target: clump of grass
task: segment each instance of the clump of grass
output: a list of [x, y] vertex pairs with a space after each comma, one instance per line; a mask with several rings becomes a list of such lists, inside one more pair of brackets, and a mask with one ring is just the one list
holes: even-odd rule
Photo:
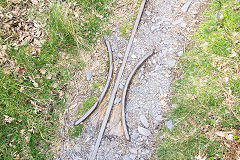
[[80, 124], [76, 126], [75, 126], [71, 129], [69, 131], [69, 135], [71, 135], [73, 137], [79, 137], [77, 136], [81, 135], [83, 127], [83, 126], [84, 125]]
[[93, 83], [92, 86], [94, 91], [95, 91], [99, 92], [100, 90], [100, 88], [98, 88], [102, 85], [99, 83]]
[[49, 22], [50, 30], [50, 34], [55, 43], [61, 45], [61, 47], [66, 49], [70, 47], [71, 50], [75, 47], [87, 49], [100, 38], [104, 35], [110, 31], [104, 28], [103, 25], [109, 19], [107, 19], [110, 13], [110, 8], [107, 7], [111, 4], [111, 0], [99, 0], [97, 1], [76, 1], [75, 7], [78, 6], [84, 12], [79, 12], [81, 18], [77, 19], [74, 16], [71, 12], [71, 9], [68, 9], [62, 6], [61, 3], [54, 3], [50, 10], [50, 17]]
[[[97, 5], [80, 0], [83, 8], [89, 9], [81, 13], [86, 19], [79, 18], [78, 21], [75, 21], [69, 11], [59, 3], [53, 4], [50, 8], [50, 12], [45, 13], [48, 18], [47, 23], [47, 29], [48, 33], [46, 39], [38, 53], [32, 54], [32, 48], [29, 44], [17, 47], [11, 46], [11, 42], [6, 43], [1, 41], [1, 45], [8, 45], [6, 52], [7, 57], [7, 61], [0, 64], [0, 159], [51, 159], [51, 154], [48, 153], [49, 147], [56, 137], [55, 133], [58, 123], [58, 113], [62, 111], [65, 105], [64, 101], [65, 96], [61, 93], [66, 89], [66, 82], [69, 80], [74, 69], [83, 69], [87, 64], [81, 60], [77, 62], [70, 59], [80, 53], [79, 50], [85, 46], [90, 46], [95, 43], [97, 38], [103, 36], [103, 32], [101, 27], [103, 23], [100, 18], [88, 13], [93, 13], [97, 10], [101, 15], [108, 16], [105, 9], [108, 5], [106, 0], [101, 0]], [[83, 103], [84, 108], [83, 111], [87, 110], [97, 99], [91, 97]], [[72, 136], [78, 136], [81, 132], [81, 125], [72, 131]], [[69, 58], [64, 58], [61, 53], [67, 54]], [[0, 1], [0, 5], [2, 6], [7, 1]], [[88, 8], [89, 4], [96, 7]], [[75, 64], [70, 66], [66, 64]]]
[[[165, 128], [161, 131], [164, 137], [160, 144], [158, 152], [159, 159], [196, 159], [198, 157], [209, 159], [236, 159], [240, 154], [236, 152], [240, 147], [238, 131], [240, 127], [240, 99], [239, 95], [240, 91], [239, 84], [240, 45], [236, 42], [240, 37], [240, 11], [235, 6], [239, 6], [239, 2], [232, 0], [222, 0], [223, 5], [219, 15], [220, 21], [216, 15], [219, 8], [219, 2], [213, 1], [210, 5], [210, 9], [205, 15], [206, 21], [199, 29], [194, 36], [194, 40], [196, 44], [192, 49], [184, 54], [180, 63], [182, 68], [179, 74], [179, 79], [175, 81], [172, 87], [175, 94], [171, 102], [177, 104], [176, 108], [166, 115], [167, 117], [175, 122], [175, 127], [172, 131]], [[237, 138], [230, 141], [226, 135], [230, 135]], [[226, 136], [219, 136], [219, 132], [224, 133]]]
[[79, 113], [82, 115], [88, 111], [94, 104], [97, 100], [95, 97], [91, 96], [90, 97], [83, 101], [83, 105], [82, 108], [79, 109]]

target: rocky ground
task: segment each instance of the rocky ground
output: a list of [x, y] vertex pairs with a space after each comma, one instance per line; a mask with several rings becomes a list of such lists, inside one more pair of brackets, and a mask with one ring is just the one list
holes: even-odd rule
[[[170, 85], [174, 77], [174, 73], [176, 69], [176, 62], [185, 51], [185, 47], [189, 42], [189, 36], [199, 23], [199, 16], [206, 5], [208, 0], [194, 0], [190, 1], [182, 0], [149, 0], [146, 4], [145, 9], [140, 22], [125, 69], [114, 104], [111, 117], [104, 134], [97, 156], [97, 160], [109, 160], [114, 159], [133, 160], [138, 159], [142, 160], [156, 157], [157, 144], [161, 141], [161, 137], [157, 137], [162, 125], [166, 125], [170, 129], [174, 127], [171, 121], [166, 121], [162, 114], [176, 105], [169, 105], [170, 89]], [[108, 98], [107, 96], [100, 107], [84, 123], [84, 128], [82, 134], [76, 138], [66, 138], [59, 146], [59, 153], [57, 159], [88, 159], [93, 150], [102, 121]], [[126, 80], [131, 71], [140, 59], [146, 54], [154, 49], [157, 53], [149, 59], [139, 70], [136, 74], [129, 89], [126, 107], [127, 115], [127, 123], [131, 140], [127, 141], [124, 136], [121, 121], [121, 95]], [[122, 62], [128, 41], [124, 37], [120, 36], [119, 26], [112, 26], [113, 34], [108, 38], [111, 43], [114, 56], [114, 76], [115, 78]], [[88, 72], [86, 75], [90, 81], [91, 77]], [[112, 93], [110, 88], [109, 94]]]

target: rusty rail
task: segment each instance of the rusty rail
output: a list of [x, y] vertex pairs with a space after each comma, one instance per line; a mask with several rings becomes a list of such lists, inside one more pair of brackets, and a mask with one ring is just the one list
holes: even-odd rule
[[122, 96], [122, 123], [126, 139], [129, 140], [130, 140], [129, 134], [127, 128], [126, 122], [125, 109], [126, 101], [126, 97], [130, 82], [131, 82], [131, 80], [135, 74], [135, 73], [137, 70], [143, 63], [144, 62], [151, 56], [155, 53], [154, 51], [150, 51], [149, 53], [142, 58], [134, 68], [128, 78], [125, 85]]
[[87, 117], [93, 113], [93, 112], [102, 101], [105, 96], [108, 89], [110, 85], [113, 73], [113, 59], [111, 46], [109, 41], [107, 40], [105, 40], [105, 42], [107, 46], [109, 54], [109, 60], [110, 64], [109, 69], [108, 78], [106, 84], [102, 93], [99, 99], [84, 115], [85, 116], [83, 116], [73, 124], [77, 125], [84, 121]]

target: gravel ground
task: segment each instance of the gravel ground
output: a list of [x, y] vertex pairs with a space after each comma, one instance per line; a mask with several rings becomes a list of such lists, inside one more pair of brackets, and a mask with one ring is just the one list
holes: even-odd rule
[[[142, 160], [156, 158], [157, 143], [160, 143], [161, 138], [158, 138], [158, 133], [162, 125], [166, 125], [170, 130], [174, 127], [171, 121], [165, 121], [162, 114], [171, 108], [169, 104], [170, 86], [172, 80], [173, 80], [176, 63], [179, 58], [183, 53], [185, 49], [185, 45], [189, 43], [189, 35], [199, 23], [199, 15], [208, 1], [206, 0], [194, 0], [190, 1], [180, 0], [149, 0], [146, 5], [128, 60], [115, 101], [111, 117], [104, 134], [97, 156], [97, 160], [133, 160], [137, 159]], [[84, 129], [82, 135], [77, 138], [73, 139], [68, 138], [64, 141], [64, 145], [59, 149], [62, 155], [55, 159], [88, 159], [94, 147], [101, 124], [104, 111], [99, 111], [104, 109], [102, 104], [88, 120], [84, 122]], [[131, 140], [127, 141], [124, 136], [121, 121], [121, 96], [124, 85], [127, 78], [134, 66], [143, 56], [154, 49], [157, 53], [149, 59], [145, 63], [138, 71], [134, 77], [128, 92], [126, 111], [127, 123]], [[111, 43], [114, 56], [114, 67], [115, 77], [121, 64], [128, 41], [121, 37], [119, 29], [115, 26], [113, 34], [109, 39]]]

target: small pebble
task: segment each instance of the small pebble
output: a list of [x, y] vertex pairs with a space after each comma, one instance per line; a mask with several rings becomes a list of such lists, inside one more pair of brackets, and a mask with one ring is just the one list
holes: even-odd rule
[[193, 1], [189, 1], [187, 2], [183, 5], [181, 9], [183, 13], [184, 12], [187, 12], [192, 2]]
[[92, 72], [86, 72], [86, 78], [89, 82], [91, 80], [92, 76]]
[[118, 53], [118, 57], [121, 58], [124, 56], [120, 53]]
[[175, 66], [176, 60], [172, 59], [171, 59], [167, 61], [168, 66], [172, 68]]
[[166, 127], [171, 130], [175, 127], [174, 126], [172, 123], [172, 120], [168, 120], [170, 121], [165, 122]]
[[180, 57], [183, 53], [183, 51], [181, 51], [176, 54]]
[[131, 160], [130, 156], [129, 158], [128, 155], [124, 155], [126, 156], [123, 156], [123, 160]]
[[151, 15], [151, 12], [149, 11], [145, 11], [146, 15], [149, 16]]
[[139, 133], [135, 132], [134, 131], [131, 137], [133, 140], [137, 139], [139, 135]]
[[135, 160], [137, 156], [133, 154], [132, 154], [129, 156], [131, 160]]
[[131, 57], [132, 58], [134, 59], [137, 58], [135, 54], [132, 54]]
[[117, 96], [114, 101], [114, 104], [117, 104], [122, 100]]
[[145, 127], [148, 128], [149, 126], [149, 124], [147, 118], [146, 119], [145, 115], [141, 115], [140, 118], [140, 120]]
[[135, 148], [129, 148], [129, 151], [134, 154], [137, 154], [138, 152], [139, 151]]

